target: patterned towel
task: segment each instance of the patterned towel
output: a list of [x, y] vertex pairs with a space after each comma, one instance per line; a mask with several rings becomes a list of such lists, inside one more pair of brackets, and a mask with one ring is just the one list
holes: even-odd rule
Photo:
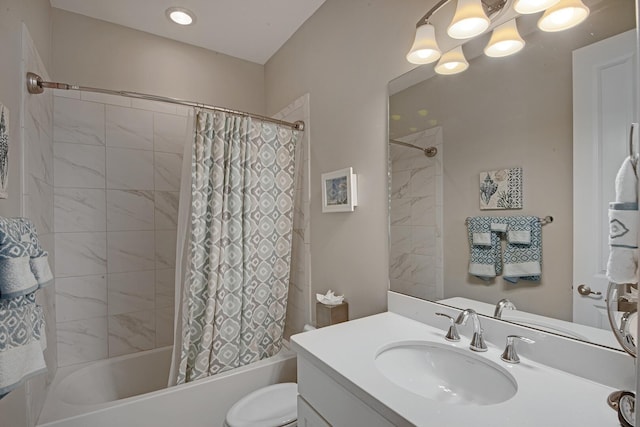
[[24, 218], [16, 218], [25, 232], [28, 233], [31, 241], [30, 254], [30, 264], [31, 270], [35, 277], [40, 288], [43, 287], [50, 283], [54, 278], [48, 262], [48, 254], [42, 247], [35, 228], [32, 222]]
[[617, 174], [615, 184], [616, 202], [609, 204], [609, 224], [610, 228], [609, 239], [610, 251], [607, 266], [607, 277], [609, 281], [617, 284], [638, 283], [639, 279], [638, 268], [638, 253], [637, 228], [638, 202], [637, 198], [638, 180], [633, 160], [627, 156]]
[[0, 299], [0, 399], [12, 390], [17, 387], [26, 379], [46, 371], [43, 351], [46, 347], [46, 341], [44, 331], [44, 319], [42, 309], [35, 303], [35, 292], [25, 295], [10, 299]]
[[[490, 217], [471, 217], [467, 219], [468, 235], [470, 247], [470, 254], [469, 273], [484, 280], [488, 280], [502, 273], [502, 266], [500, 254], [500, 240], [498, 234], [492, 231], [491, 226], [494, 218]], [[490, 244], [487, 244], [486, 236], [490, 236]]]
[[509, 282], [515, 283], [520, 279], [534, 281], [539, 281], [541, 277], [542, 253], [542, 239], [541, 224], [539, 218], [530, 216], [511, 216], [502, 218], [507, 223], [510, 234], [505, 247], [504, 256], [504, 279]]
[[6, 218], [0, 217], [0, 299], [16, 298], [32, 292], [54, 279], [48, 264], [48, 254], [41, 247], [35, 228], [31, 222], [24, 218]]

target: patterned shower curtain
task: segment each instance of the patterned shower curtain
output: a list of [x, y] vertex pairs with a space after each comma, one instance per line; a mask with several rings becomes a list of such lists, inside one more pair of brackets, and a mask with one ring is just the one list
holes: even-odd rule
[[180, 276], [176, 286], [181, 286], [176, 304], [176, 334], [171, 383], [180, 384], [223, 372], [273, 355], [281, 349], [284, 326], [290, 270], [296, 164], [297, 132], [289, 128], [249, 118], [221, 112], [198, 111], [195, 120], [195, 140], [188, 149], [191, 153], [190, 177], [183, 172], [183, 182], [186, 178], [191, 184], [190, 198], [181, 196], [181, 204], [188, 199], [190, 212], [184, 242]]

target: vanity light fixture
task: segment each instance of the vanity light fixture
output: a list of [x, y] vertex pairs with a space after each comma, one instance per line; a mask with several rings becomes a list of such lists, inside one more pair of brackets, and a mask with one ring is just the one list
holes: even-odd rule
[[556, 32], [565, 30], [573, 27], [581, 23], [589, 16], [590, 10], [581, 0], [562, 0], [545, 11], [545, 12], [538, 22], [538, 27], [542, 30], [548, 32]]
[[461, 45], [444, 54], [434, 69], [438, 74], [447, 75], [453, 75], [465, 71], [469, 66], [468, 62], [465, 57]]
[[505, 57], [516, 53], [525, 47], [525, 42], [520, 35], [518, 31], [515, 19], [512, 19], [494, 29], [489, 42], [483, 52], [490, 57]]
[[185, 26], [192, 25], [195, 21], [195, 14], [187, 9], [180, 7], [171, 7], [165, 10], [165, 14], [170, 21], [177, 24]]
[[514, 10], [521, 14], [532, 14], [540, 12], [551, 7], [559, 2], [559, 0], [516, 0], [514, 4]]
[[[549, 32], [560, 31], [576, 26], [587, 18], [590, 11], [581, 0], [457, 0], [456, 11], [447, 31], [449, 37], [460, 40], [472, 38], [485, 32], [490, 26], [492, 21], [504, 22], [494, 29], [491, 38], [484, 51], [488, 57], [504, 57], [515, 53], [524, 48], [525, 42], [518, 32], [515, 18], [505, 22], [500, 18], [506, 10], [513, 8], [517, 14], [530, 14], [546, 10], [538, 22], [538, 26], [541, 30]], [[434, 70], [441, 74], [455, 74], [466, 70], [469, 65], [465, 58], [461, 48], [462, 44], [443, 55], [440, 50], [435, 35], [435, 28], [430, 19], [433, 15], [453, 0], [440, 0], [417, 22], [414, 42], [406, 57], [409, 62], [420, 65], [432, 63], [440, 59]]]
[[474, 37], [486, 31], [491, 22], [484, 10], [481, 0], [458, 0], [455, 14], [447, 30], [447, 34], [454, 39], [466, 39]]

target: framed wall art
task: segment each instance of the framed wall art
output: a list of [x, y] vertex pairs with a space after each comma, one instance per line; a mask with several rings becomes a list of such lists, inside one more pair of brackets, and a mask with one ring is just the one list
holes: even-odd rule
[[322, 193], [322, 212], [352, 212], [357, 204], [357, 175], [354, 174], [352, 168], [351, 167], [326, 173], [321, 175]]
[[522, 192], [522, 167], [503, 169], [484, 172], [480, 173], [480, 185], [479, 189], [481, 210], [493, 210], [522, 209], [523, 205]]

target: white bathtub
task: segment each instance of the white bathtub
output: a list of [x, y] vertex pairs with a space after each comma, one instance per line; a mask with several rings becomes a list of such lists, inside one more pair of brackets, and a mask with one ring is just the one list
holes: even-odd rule
[[171, 346], [71, 367], [59, 368], [48, 392], [37, 426], [74, 427], [150, 426], [157, 427], [222, 427], [226, 412], [235, 401], [252, 391], [271, 384], [296, 380], [296, 354], [285, 348], [275, 356], [256, 363], [188, 384], [166, 388], [171, 354]]

